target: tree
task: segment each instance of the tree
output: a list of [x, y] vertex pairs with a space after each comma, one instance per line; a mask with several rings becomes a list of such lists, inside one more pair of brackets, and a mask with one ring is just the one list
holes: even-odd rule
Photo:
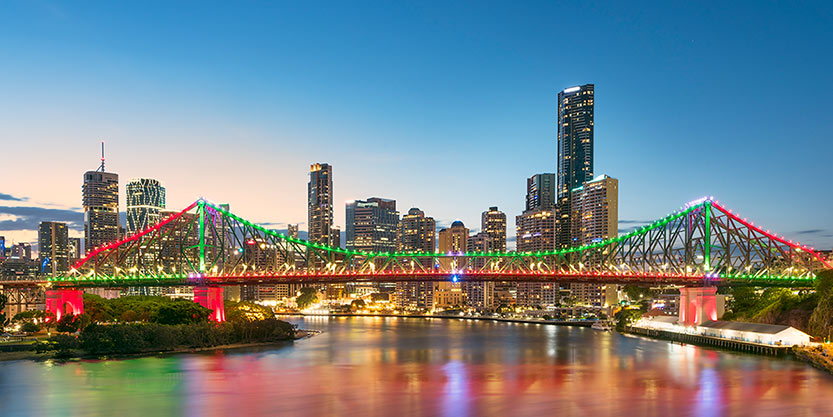
[[8, 299], [6, 295], [1, 293], [0, 294], [0, 331], [4, 327], [7, 321], [6, 315], [3, 311], [5, 308]]
[[79, 315], [66, 314], [57, 323], [56, 327], [56, 331], [63, 333], [73, 333], [84, 327], [85, 322], [89, 322], [89, 317], [83, 314]]
[[27, 322], [22, 325], [21, 330], [22, 331], [26, 333], [35, 333], [39, 331], [40, 331], [41, 327], [38, 325], [32, 322]]
[[203, 322], [208, 321], [212, 311], [198, 304], [187, 301], [178, 301], [161, 307], [152, 318], [154, 323], [173, 325]]
[[268, 307], [250, 302], [231, 302], [227, 301], [225, 304], [225, 317], [228, 322], [249, 322], [265, 320], [274, 317], [274, 312]]
[[317, 291], [313, 288], [309, 287], [305, 287], [300, 290], [300, 295], [295, 299], [299, 309], [304, 309], [318, 302]]
[[351, 312], [356, 312], [362, 310], [366, 308], [366, 304], [364, 300], [352, 300], [350, 308]]

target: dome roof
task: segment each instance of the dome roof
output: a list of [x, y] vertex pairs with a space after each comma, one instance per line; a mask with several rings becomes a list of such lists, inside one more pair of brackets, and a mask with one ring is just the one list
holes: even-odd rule
[[457, 220], [451, 224], [451, 227], [464, 227], [463, 221]]

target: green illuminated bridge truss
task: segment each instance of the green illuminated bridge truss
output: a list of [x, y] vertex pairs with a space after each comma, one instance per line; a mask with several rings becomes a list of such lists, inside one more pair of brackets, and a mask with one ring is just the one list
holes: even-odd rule
[[688, 285], [721, 285], [745, 283], [759, 285], [809, 286], [819, 270], [832, 267], [827, 261], [811, 248], [794, 243], [757, 226], [710, 199], [701, 199], [651, 224], [612, 239], [580, 247], [533, 253], [502, 252], [486, 253], [385, 253], [352, 251], [299, 240], [257, 225], [204, 200], [197, 201], [184, 210], [137, 234], [92, 250], [66, 274], [47, 278], [47, 285], [58, 287], [162, 285], [221, 285], [281, 283], [389, 282], [446, 280], [463, 281], [633, 282]]

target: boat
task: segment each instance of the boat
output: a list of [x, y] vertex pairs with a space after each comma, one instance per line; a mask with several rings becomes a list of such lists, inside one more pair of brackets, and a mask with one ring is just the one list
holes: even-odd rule
[[597, 321], [591, 325], [591, 329], [595, 330], [604, 331], [609, 331], [613, 330], [613, 328], [609, 322], [603, 321]]

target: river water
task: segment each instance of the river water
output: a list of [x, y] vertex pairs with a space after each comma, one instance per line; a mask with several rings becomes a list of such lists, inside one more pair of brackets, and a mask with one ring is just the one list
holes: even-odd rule
[[339, 416], [635, 416], [833, 416], [833, 377], [794, 360], [762, 357], [571, 327], [464, 320], [359, 317], [351, 318], [288, 318], [302, 328], [323, 330], [320, 335], [280, 346], [117, 360], [60, 363], [24, 361], [0, 362], [0, 416], [235, 416], [262, 415]]

